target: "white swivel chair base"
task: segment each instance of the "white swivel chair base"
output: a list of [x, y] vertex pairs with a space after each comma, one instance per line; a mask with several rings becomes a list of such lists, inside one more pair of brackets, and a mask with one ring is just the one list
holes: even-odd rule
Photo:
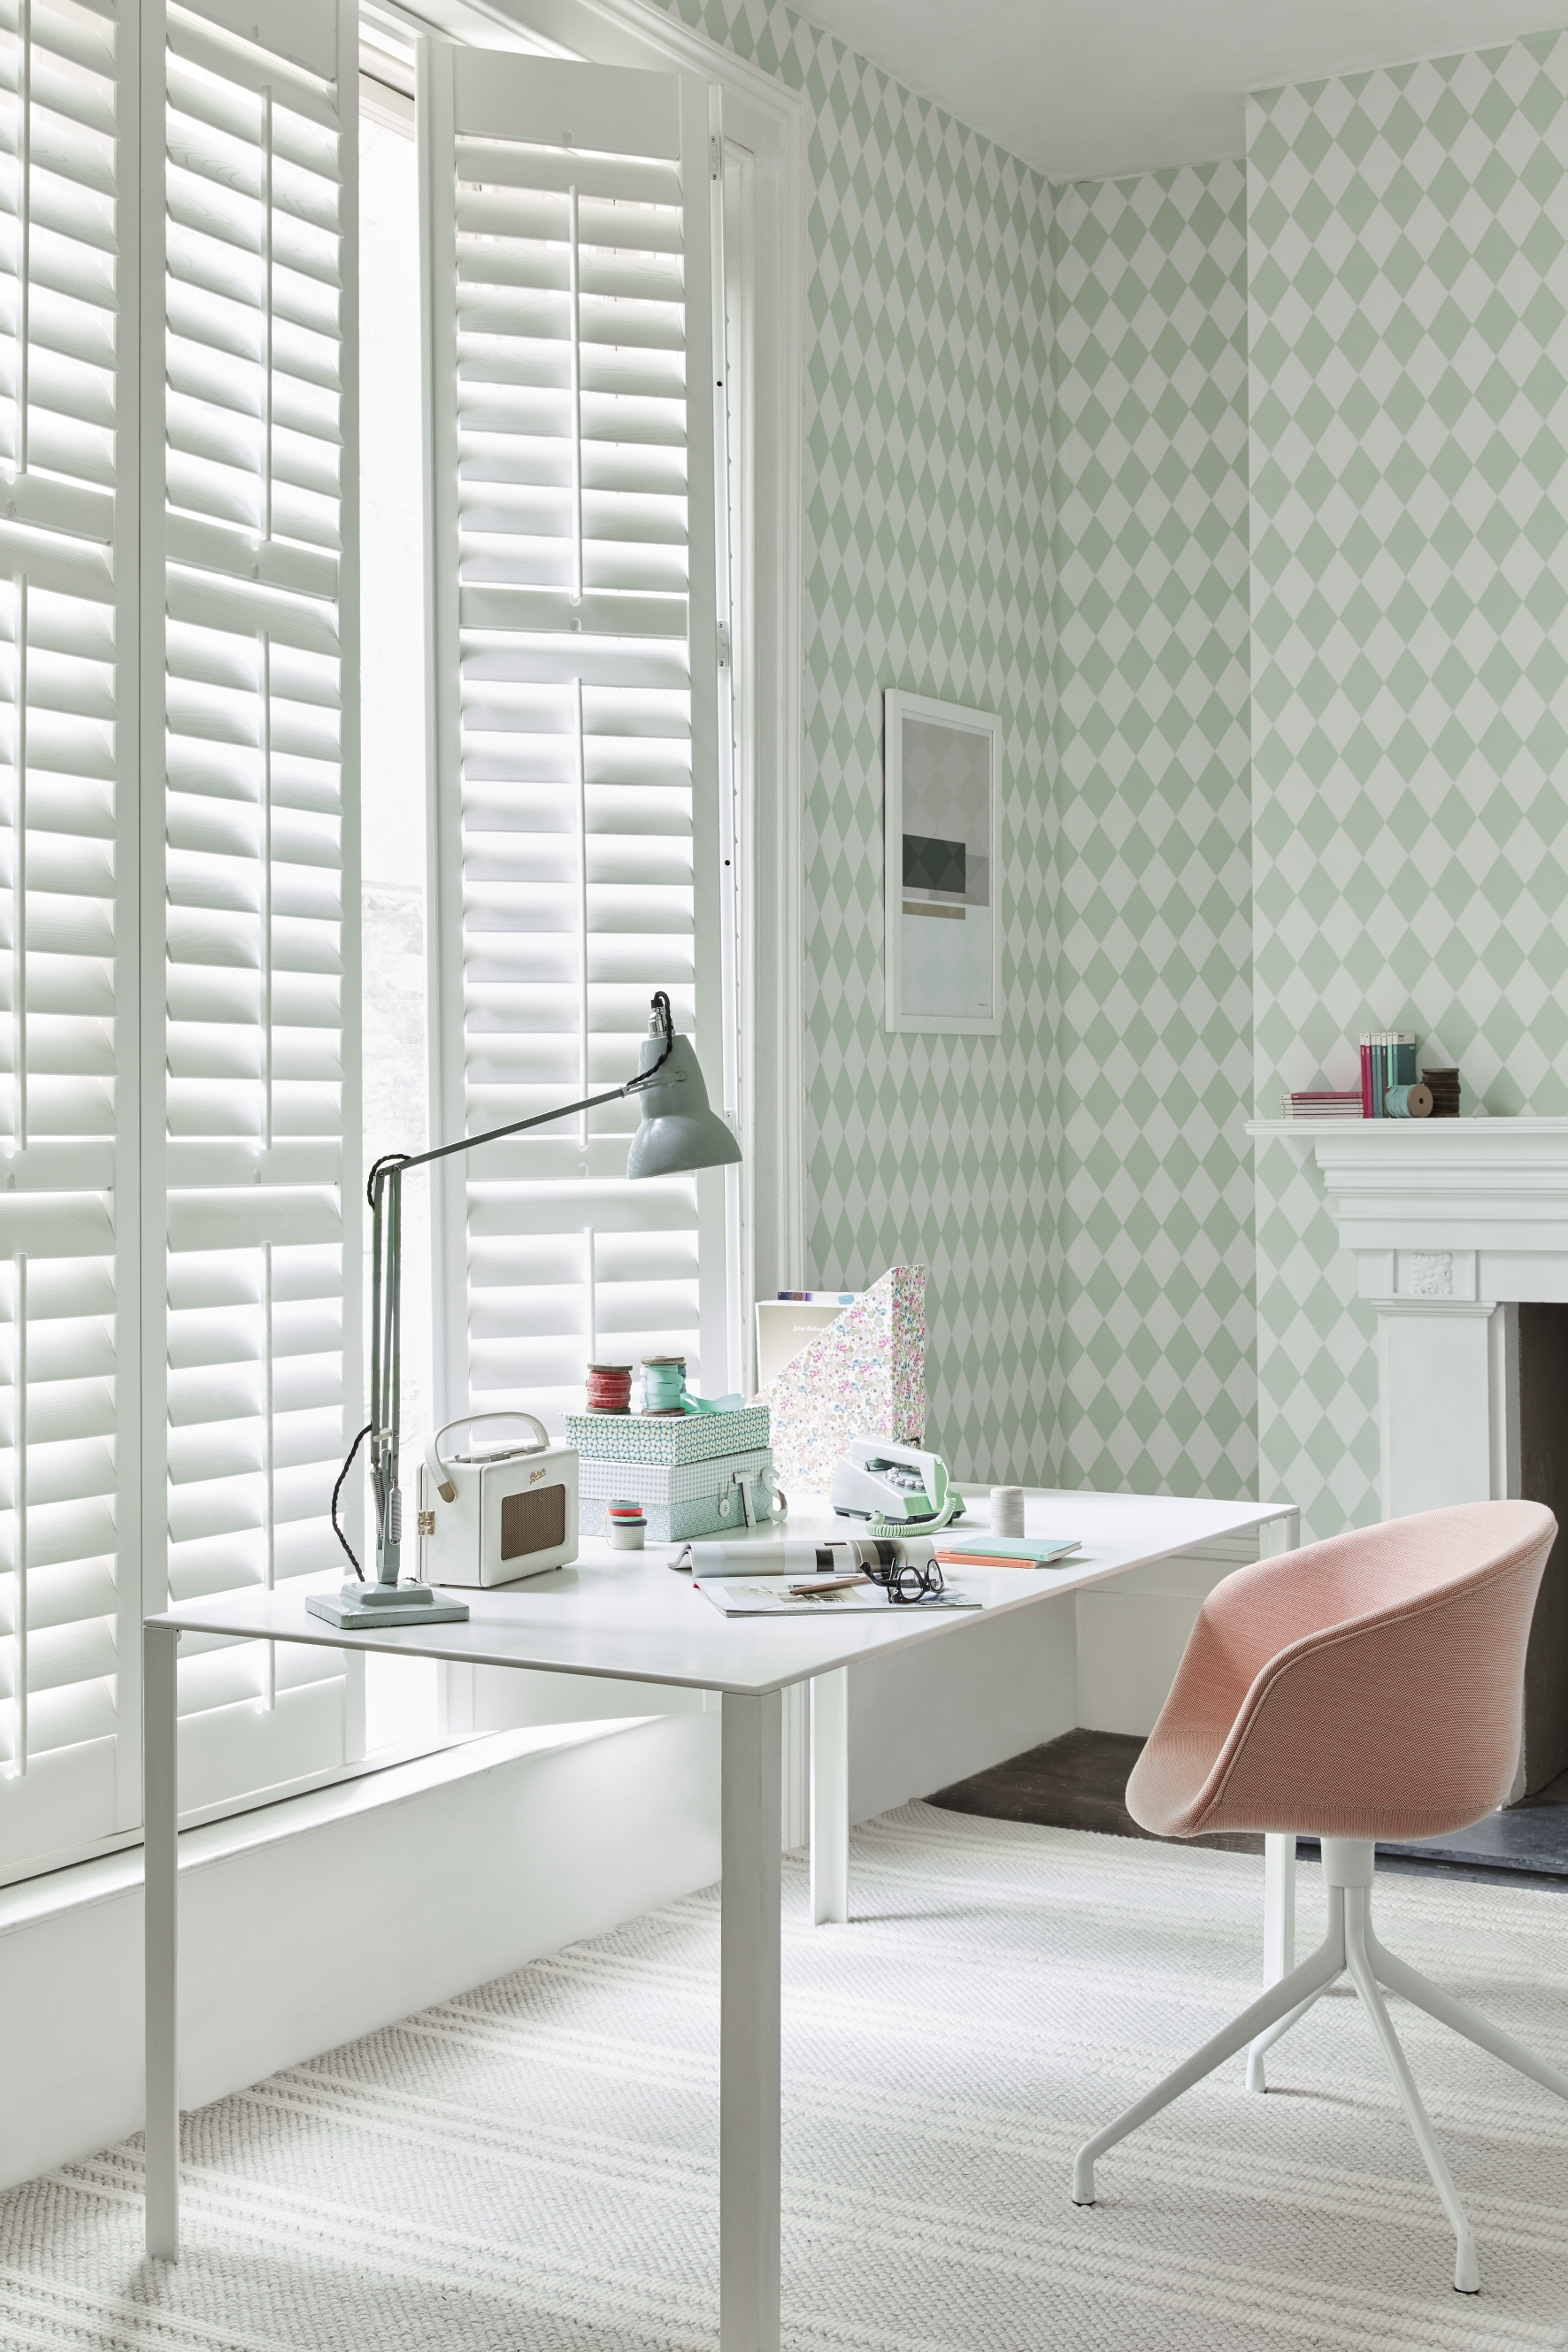
[[1455, 2289], [1463, 2293], [1479, 2293], [1479, 2273], [1472, 2232], [1379, 1990], [1380, 1983], [1567, 2101], [1568, 2079], [1379, 1945], [1369, 1921], [1375, 1848], [1370, 1842], [1323, 1838], [1321, 1851], [1329, 1902], [1328, 1933], [1321, 1946], [1173, 2073], [1079, 2150], [1074, 2169], [1073, 2200], [1079, 2206], [1095, 2203], [1095, 2161], [1238, 2051], [1252, 2043], [1254, 2067], [1266, 2048], [1283, 2035], [1342, 1972], [1348, 1972], [1372, 2022], [1413, 2131], [1456, 2236]]

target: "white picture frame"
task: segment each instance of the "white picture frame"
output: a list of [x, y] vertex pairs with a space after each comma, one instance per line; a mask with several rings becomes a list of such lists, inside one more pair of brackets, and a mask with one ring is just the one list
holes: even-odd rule
[[998, 716], [899, 689], [884, 693], [885, 863], [885, 1027], [890, 1033], [1000, 1035], [1002, 1006], [1001, 922], [1000, 919], [1002, 721]]

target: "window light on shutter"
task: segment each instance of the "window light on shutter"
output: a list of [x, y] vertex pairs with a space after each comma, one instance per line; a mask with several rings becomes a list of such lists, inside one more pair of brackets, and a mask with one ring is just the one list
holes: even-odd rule
[[[347, 829], [356, 820], [345, 769], [344, 540], [348, 337], [345, 222], [352, 220], [357, 111], [357, 31], [347, 2], [258, 8], [214, 0], [198, 12], [170, 8], [167, 59], [166, 743], [167, 1537], [172, 1597], [281, 1581], [339, 1563], [327, 1517], [357, 1360], [357, 1121], [344, 1056], [358, 932], [343, 892]], [[341, 1655], [195, 1640], [182, 1645], [182, 1793], [190, 1808], [328, 1769], [346, 1758], [352, 1712]]]
[[120, 571], [113, 541], [116, 499], [133, 503], [134, 447], [121, 447], [116, 367], [121, 301], [134, 301], [134, 205], [128, 266], [116, 162], [121, 109], [136, 105], [133, 61], [124, 88], [114, 11], [72, 0], [8, 0], [0, 10], [0, 1875], [130, 1828], [140, 1816], [135, 1659], [138, 1620], [135, 1147], [117, 1140], [117, 1116], [134, 1102], [136, 866], [121, 845], [135, 798], [115, 766], [134, 711], [132, 565]]
[[[540, 60], [426, 42], [419, 55], [427, 313], [434, 391], [427, 427], [437, 750], [436, 1003], [438, 1132], [457, 1136], [525, 1116], [630, 1075], [657, 987], [715, 1066], [718, 905], [708, 91], [693, 79]], [[721, 1179], [627, 1182], [624, 1170], [636, 1105], [616, 1105], [446, 1167], [437, 1194], [447, 1412], [521, 1403], [552, 1419], [580, 1402], [585, 1360], [681, 1351], [695, 1381], [723, 1279]]]

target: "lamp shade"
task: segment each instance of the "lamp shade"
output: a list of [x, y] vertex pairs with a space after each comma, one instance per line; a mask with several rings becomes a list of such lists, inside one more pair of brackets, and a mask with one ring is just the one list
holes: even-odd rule
[[[630, 1144], [626, 1172], [631, 1179], [667, 1175], [740, 1162], [742, 1154], [732, 1130], [710, 1107], [701, 1070], [689, 1036], [679, 1035], [655, 1082], [638, 1095], [642, 1120]], [[664, 1043], [662, 1036], [650, 1036], [640, 1043], [639, 1066], [645, 1071], [658, 1063]]]

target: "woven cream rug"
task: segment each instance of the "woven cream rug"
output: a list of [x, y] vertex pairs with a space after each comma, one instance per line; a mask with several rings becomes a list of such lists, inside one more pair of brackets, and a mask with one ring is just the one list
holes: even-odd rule
[[[1277, 2096], [1248, 2097], [1239, 2061], [1100, 2163], [1100, 2205], [1080, 2212], [1068, 2198], [1072, 2148], [1250, 1998], [1258, 1974], [1262, 1864], [1251, 1858], [973, 1819], [914, 1805], [870, 1824], [853, 1843], [853, 1926], [813, 1931], [800, 1859], [785, 1864], [784, 2344], [850, 2352], [1263, 2352], [1274, 2347], [1532, 2352], [1568, 2341], [1568, 2108], [1397, 2002], [1394, 2010], [1478, 2235], [1484, 2294], [1453, 2294], [1451, 2239], [1363, 2021], [1347, 1996], [1330, 1997], [1273, 2056]], [[98, 2352], [712, 2352], [716, 2345], [717, 1894], [711, 1890], [274, 2078], [186, 2119], [184, 2258], [175, 2271], [142, 2263], [140, 2144], [113, 2148], [0, 2199], [0, 2347]], [[1568, 1899], [1552, 1893], [1398, 1876], [1379, 1885], [1384, 1938], [1556, 2063], [1568, 2068]], [[1317, 1870], [1303, 1868], [1302, 1934], [1321, 1919]]]

